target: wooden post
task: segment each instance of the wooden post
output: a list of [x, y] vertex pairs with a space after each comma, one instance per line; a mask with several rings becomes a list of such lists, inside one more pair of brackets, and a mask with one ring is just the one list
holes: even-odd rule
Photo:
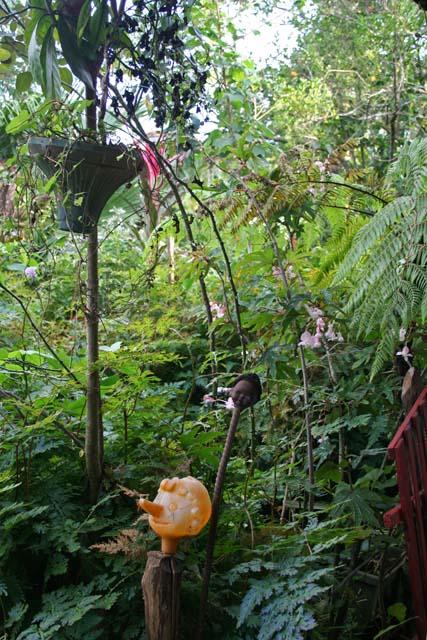
[[148, 640], [179, 640], [180, 600], [180, 587], [182, 571], [182, 567], [175, 556], [158, 551], [150, 551], [142, 580], [142, 588], [144, 597], [145, 615], [145, 621]]

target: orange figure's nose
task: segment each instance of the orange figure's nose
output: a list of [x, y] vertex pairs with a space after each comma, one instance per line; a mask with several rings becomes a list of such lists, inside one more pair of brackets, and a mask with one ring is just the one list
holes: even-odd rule
[[158, 518], [163, 512], [164, 507], [161, 505], [142, 498], [138, 502], [138, 509], [142, 509], [148, 513], [152, 516]]

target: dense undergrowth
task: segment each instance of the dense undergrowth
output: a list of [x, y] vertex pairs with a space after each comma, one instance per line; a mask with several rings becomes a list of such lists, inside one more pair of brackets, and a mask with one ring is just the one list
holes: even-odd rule
[[[208, 329], [198, 294], [198, 265], [185, 248], [177, 251], [174, 283], [163, 253], [148, 278], [147, 265], [154, 253], [136, 245], [131, 230], [122, 224], [107, 232], [101, 246], [102, 329], [100, 358], [105, 442], [105, 473], [102, 493], [96, 506], [87, 505], [83, 451], [85, 346], [80, 274], [84, 264], [69, 237], [56, 232], [49, 221], [40, 220], [38, 229], [3, 242], [1, 385], [2, 438], [1, 475], [1, 603], [4, 638], [140, 638], [144, 625], [140, 582], [147, 550], [158, 547], [145, 519], [138, 517], [135, 500], [123, 488], [153, 497], [162, 477], [192, 474], [212, 489], [230, 415], [223, 403], [203, 404], [203, 395], [212, 392], [211, 366], [214, 358], [219, 385], [228, 386], [242, 368], [242, 354], [233, 323], [233, 310], [226, 308], [217, 268], [205, 268], [210, 292], [219, 310], [210, 331], [215, 331], [218, 351], [210, 353]], [[228, 470], [211, 590], [207, 638], [299, 638], [312, 628], [312, 638], [366, 638], [409, 615], [405, 576], [401, 569], [402, 540], [385, 532], [380, 515], [397, 501], [393, 466], [386, 460], [386, 446], [399, 421], [398, 376], [393, 370], [371, 382], [369, 377], [374, 345], [357, 341], [347, 320], [335, 320], [330, 337], [318, 348], [305, 347], [302, 362], [298, 345], [303, 328], [308, 332], [337, 316], [337, 303], [326, 289], [315, 298], [294, 278], [286, 301], [263, 232], [253, 226], [234, 236], [235, 248], [232, 258], [248, 355], [247, 370], [257, 371], [263, 381], [263, 401], [243, 415]], [[205, 542], [205, 534], [182, 543], [179, 552], [185, 563], [182, 592], [184, 636], [195, 622]], [[307, 419], [312, 430], [315, 483], [310, 487], [307, 464]], [[206, 263], [218, 262], [215, 243], [205, 242]], [[304, 399], [303, 361], [307, 380], [308, 403]], [[164, 248], [162, 232], [154, 241]]]

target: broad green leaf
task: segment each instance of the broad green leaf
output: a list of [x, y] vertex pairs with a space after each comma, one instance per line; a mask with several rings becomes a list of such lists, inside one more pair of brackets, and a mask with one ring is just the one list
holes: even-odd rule
[[46, 35], [43, 42], [40, 57], [43, 73], [43, 85], [46, 96], [53, 99], [58, 98], [61, 92], [61, 79], [59, 73], [58, 65], [52, 28]]
[[91, 10], [92, 0], [85, 0], [85, 1], [80, 11], [78, 16], [77, 27], [77, 36], [79, 42], [83, 36], [91, 15]]
[[0, 47], [0, 62], [2, 63], [6, 62], [10, 62], [12, 58], [12, 53], [10, 50], [3, 47]]
[[42, 190], [45, 193], [49, 193], [53, 188], [55, 186], [59, 176], [60, 176], [61, 172], [59, 169], [46, 183], [44, 183]]
[[71, 86], [73, 81], [73, 76], [71, 72], [68, 67], [59, 67], [59, 71], [61, 80], [63, 84]]
[[93, 79], [86, 60], [80, 54], [78, 47], [77, 39], [75, 35], [70, 29], [65, 18], [59, 16], [57, 23], [57, 27], [63, 54], [72, 71], [82, 82], [88, 86], [93, 87]]
[[91, 19], [89, 27], [90, 29], [90, 43], [93, 48], [98, 48], [102, 41], [105, 36], [105, 29], [107, 21], [108, 11], [107, 2], [101, 1]]
[[35, 25], [29, 41], [28, 50], [28, 58], [30, 71], [34, 79], [42, 85], [42, 69], [40, 59], [41, 45], [39, 45], [37, 37], [37, 29], [40, 22]]
[[6, 127], [6, 132], [12, 134], [18, 133], [26, 128], [31, 121], [32, 117], [28, 111], [24, 109], [14, 118], [10, 121]]
[[388, 607], [387, 612], [390, 616], [392, 616], [398, 620], [399, 622], [403, 622], [405, 620], [407, 613], [407, 608], [405, 604], [401, 602], [397, 602], [392, 605]]
[[16, 85], [15, 83], [16, 91], [19, 93], [27, 92], [30, 88], [32, 83], [33, 78], [30, 71], [26, 71], [18, 74], [16, 78]]

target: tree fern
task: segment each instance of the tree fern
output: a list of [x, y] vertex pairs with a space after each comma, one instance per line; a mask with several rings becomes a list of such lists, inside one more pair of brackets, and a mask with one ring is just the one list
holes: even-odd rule
[[397, 220], [402, 219], [413, 206], [413, 198], [408, 196], [397, 199], [387, 205], [374, 216], [372, 220], [360, 229], [354, 238], [351, 249], [341, 264], [336, 276], [336, 283], [346, 278], [352, 271], [361, 258], [369, 252], [377, 241], [383, 236], [386, 230], [390, 229]]
[[344, 310], [347, 313], [354, 313], [361, 333], [368, 334], [374, 329], [379, 331], [380, 339], [372, 371], [373, 375], [378, 372], [395, 349], [398, 339], [400, 325], [406, 327], [427, 317], [427, 168], [427, 139], [419, 139], [405, 146], [394, 164], [390, 167], [387, 177], [387, 184], [395, 188], [397, 197], [385, 206], [357, 233], [347, 254], [341, 263], [335, 278], [335, 283], [357, 279], [357, 283]]

